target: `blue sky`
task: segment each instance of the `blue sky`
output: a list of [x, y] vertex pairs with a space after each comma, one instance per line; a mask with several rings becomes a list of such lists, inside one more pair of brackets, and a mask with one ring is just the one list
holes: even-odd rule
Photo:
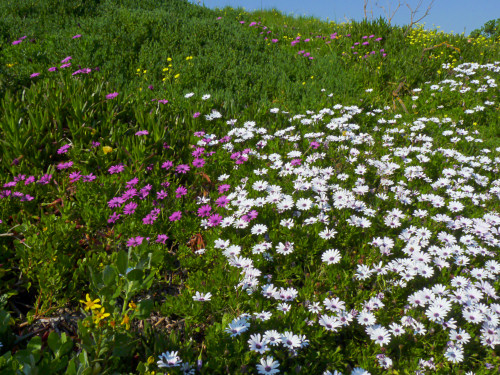
[[[361, 20], [364, 14], [363, 9], [364, 0], [258, 0], [189, 0], [193, 3], [200, 3], [210, 8], [230, 6], [234, 8], [242, 7], [249, 11], [255, 10], [275, 8], [286, 14], [312, 16], [324, 19], [328, 18], [335, 21], [341, 22], [347, 19]], [[461, 34], [465, 31], [466, 36], [475, 29], [480, 27], [486, 22], [500, 17], [500, 0], [435, 0], [428, 16], [421, 21], [428, 30], [440, 25], [440, 29], [448, 33], [452, 32]], [[385, 7], [386, 11], [390, 8], [392, 13], [399, 0], [367, 0], [369, 17], [371, 17], [370, 10], [373, 10], [373, 17], [384, 16], [384, 12], [379, 6]], [[401, 6], [393, 19], [392, 23], [400, 25], [408, 24], [410, 19], [410, 11], [405, 4], [407, 3], [414, 9], [420, 0], [401, 0]], [[417, 13], [417, 18], [424, 14], [431, 0], [422, 0], [421, 12]]]

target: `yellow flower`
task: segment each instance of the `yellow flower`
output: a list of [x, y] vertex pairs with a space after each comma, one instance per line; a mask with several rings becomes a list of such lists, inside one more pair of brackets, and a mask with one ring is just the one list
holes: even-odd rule
[[151, 357], [148, 357], [147, 362], [148, 365], [155, 363], [155, 358], [153, 356], [149, 356]]
[[186, 60], [190, 60], [193, 59], [193, 56], [190, 56], [186, 57]]
[[91, 309], [92, 310], [100, 308], [102, 307], [97, 303], [100, 302], [100, 299], [96, 299], [92, 301], [88, 293], [86, 295], [86, 301], [81, 300], [79, 301], [85, 305], [84, 309], [87, 311]]
[[143, 73], [146, 74], [147, 72], [147, 70], [144, 70]]
[[9, 68], [10, 68], [14, 66], [16, 64], [10, 63], [5, 65]]
[[103, 319], [111, 315], [109, 314], [111, 313], [106, 313], [105, 310], [104, 306], [100, 311], [98, 310], [94, 311], [94, 315], [93, 317], [95, 324], [97, 324]]
[[170, 70], [167, 68], [163, 68], [163, 70], [164, 72]]
[[176, 74], [174, 77], [175, 79], [179, 78], [180, 74]]
[[130, 309], [131, 309], [135, 310], [137, 307], [137, 306], [132, 300], [128, 305]]
[[104, 146], [103, 149], [104, 154], [107, 154], [113, 151], [113, 149], [109, 146]]
[[123, 325], [125, 325], [126, 330], [129, 330], [130, 328], [130, 320], [128, 315], [125, 315], [122, 320], [120, 324]]
[[139, 68], [137, 68], [137, 72], [140, 72], [142, 70]]
[[168, 59], [167, 57], [167, 62], [169, 62], [173, 60], [169, 57]]

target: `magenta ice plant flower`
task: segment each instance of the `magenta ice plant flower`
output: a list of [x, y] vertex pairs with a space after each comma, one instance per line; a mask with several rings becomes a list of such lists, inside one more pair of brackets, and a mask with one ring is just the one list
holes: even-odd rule
[[180, 220], [182, 216], [182, 213], [179, 211], [177, 211], [173, 213], [169, 218], [169, 219], [171, 222]]
[[127, 246], [130, 247], [135, 247], [141, 245], [144, 239], [144, 237], [138, 236], [137, 237], [133, 238], [135, 237], [130, 238], [127, 242]]
[[108, 100], [116, 98], [119, 94], [118, 92], [114, 92], [106, 95], [106, 99], [108, 99]]
[[108, 170], [108, 172], [111, 174], [117, 174], [123, 172], [124, 168], [125, 167], [121, 164], [113, 166], [111, 166]]

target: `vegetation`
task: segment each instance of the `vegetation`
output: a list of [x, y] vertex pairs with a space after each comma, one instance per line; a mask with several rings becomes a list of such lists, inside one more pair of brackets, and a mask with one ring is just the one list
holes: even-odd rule
[[212, 10], [182, 1], [123, 0], [61, 1], [57, 8], [48, 0], [21, 0], [0, 2], [0, 372], [8, 374], [196, 374], [248, 373], [375, 374], [492, 374], [498, 371], [499, 320], [500, 138], [498, 83], [500, 68], [498, 39], [493, 33], [467, 37], [414, 27], [410, 30], [390, 25], [383, 19], [339, 24], [310, 18], [292, 18], [274, 10], [250, 12], [229, 8]]

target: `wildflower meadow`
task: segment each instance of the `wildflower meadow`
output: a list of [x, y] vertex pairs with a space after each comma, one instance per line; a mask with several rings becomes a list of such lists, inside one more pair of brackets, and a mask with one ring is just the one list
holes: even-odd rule
[[0, 3], [0, 374], [355, 374], [498, 374], [500, 370], [500, 97], [500, 40], [476, 33], [474, 37], [424, 29], [424, 25], [394, 26], [383, 19], [339, 23], [286, 15], [274, 10], [210, 9], [181, 0], [159, 1], [148, 0], [64, 1], [56, 8], [49, 0]]

